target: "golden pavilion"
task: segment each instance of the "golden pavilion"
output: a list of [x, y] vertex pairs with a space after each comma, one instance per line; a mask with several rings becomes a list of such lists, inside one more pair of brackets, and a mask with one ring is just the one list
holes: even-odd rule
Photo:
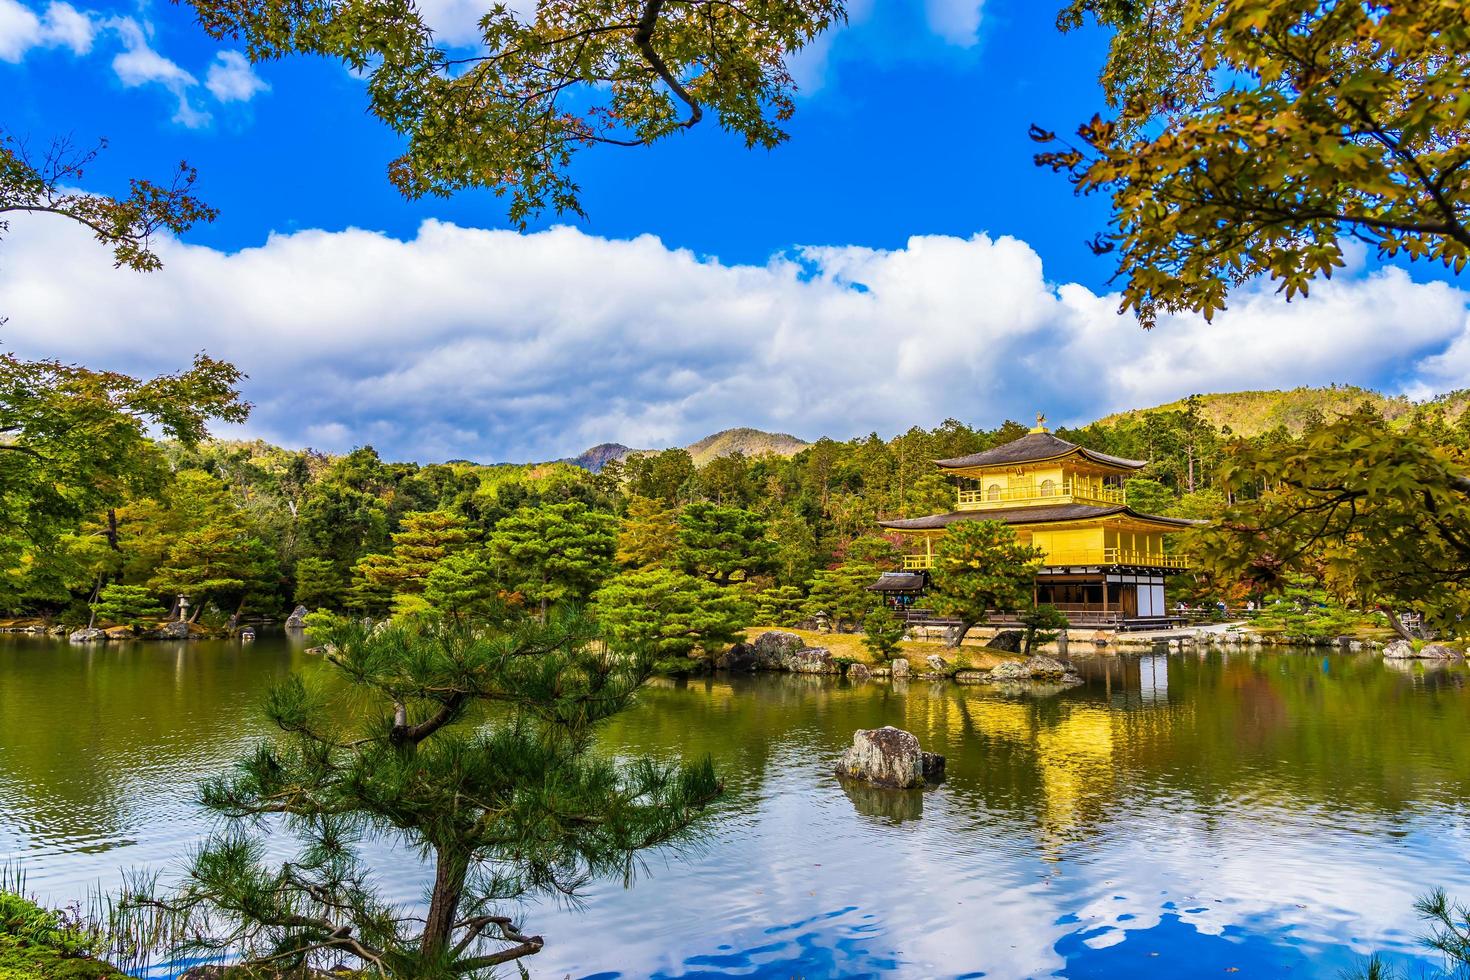
[[970, 520], [1000, 521], [1015, 528], [1021, 541], [1045, 552], [1035, 585], [1035, 601], [1055, 605], [1075, 623], [1141, 628], [1169, 623], [1163, 586], [1165, 574], [1188, 567], [1186, 556], [1166, 550], [1165, 537], [1194, 525], [1194, 521], [1137, 513], [1126, 504], [1124, 483], [1147, 463], [1099, 453], [1057, 437], [1046, 428], [1044, 416], [1038, 415], [1036, 428], [1017, 440], [970, 456], [935, 461], [940, 468], [958, 481], [955, 509], [947, 513], [879, 522], [882, 527], [908, 538], [914, 547], [904, 560], [905, 572], [885, 574], [871, 590], [888, 595], [901, 609], [916, 606], [925, 589], [937, 542], [950, 524]]

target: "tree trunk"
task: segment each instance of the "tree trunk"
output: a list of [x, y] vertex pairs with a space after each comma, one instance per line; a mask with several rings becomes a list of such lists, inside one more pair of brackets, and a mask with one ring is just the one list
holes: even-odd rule
[[420, 947], [422, 966], [427, 967], [446, 954], [450, 947], [467, 876], [468, 864], [464, 857], [436, 849], [436, 873]]
[[106, 533], [106, 537], [111, 551], [120, 551], [118, 522], [115, 508], [110, 508], [107, 513], [108, 524]]
[[955, 627], [951, 627], [949, 631], [948, 644], [951, 648], [957, 649], [961, 647], [963, 640], [973, 628], [976, 624], [972, 622], [962, 621], [960, 625]]
[[1399, 637], [1411, 643], [1415, 641], [1416, 637], [1405, 627], [1397, 610], [1393, 609], [1388, 609], [1388, 616], [1391, 626]]

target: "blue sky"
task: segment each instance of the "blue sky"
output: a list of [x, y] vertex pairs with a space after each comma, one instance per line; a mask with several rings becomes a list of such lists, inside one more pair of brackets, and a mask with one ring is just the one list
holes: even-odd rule
[[[338, 451], [367, 441], [400, 458], [546, 459], [607, 439], [648, 446], [687, 442], [720, 427], [750, 423], [812, 437], [931, 425], [950, 415], [987, 425], [1040, 410], [1067, 421], [1198, 391], [1347, 381], [1420, 395], [1470, 384], [1463, 284], [1426, 266], [1382, 270], [1365, 256], [1307, 303], [1284, 304], [1267, 288], [1248, 287], [1212, 327], [1182, 317], [1147, 335], [1111, 314], [1110, 265], [1082, 245], [1104, 221], [1103, 201], [1075, 199], [1064, 181], [1031, 165], [1030, 122], [1065, 130], [1103, 107], [1095, 78], [1106, 40], [1095, 31], [1058, 35], [1052, 5], [1005, 0], [863, 0], [845, 26], [794, 63], [803, 91], [787, 145], [753, 152], [712, 125], [648, 150], [588, 150], [574, 164], [589, 220], [545, 216], [522, 236], [507, 227], [503, 202], [486, 193], [407, 203], [383, 177], [397, 138], [367, 114], [362, 83], [333, 62], [301, 58], [249, 67], [232, 44], [209, 41], [182, 6], [0, 1], [0, 127], [39, 142], [58, 132], [111, 143], [88, 177], [111, 189], [133, 174], [164, 174], [180, 158], [200, 168], [202, 192], [222, 216], [165, 249], [166, 269], [149, 277], [115, 271], [72, 229], [30, 218], [0, 248], [0, 307], [11, 318], [2, 340], [26, 354], [64, 356], [139, 371], [169, 369], [200, 347], [241, 362], [258, 412], [243, 433]], [[424, 10], [445, 38], [462, 39], [477, 10], [468, 0], [427, 0]]]

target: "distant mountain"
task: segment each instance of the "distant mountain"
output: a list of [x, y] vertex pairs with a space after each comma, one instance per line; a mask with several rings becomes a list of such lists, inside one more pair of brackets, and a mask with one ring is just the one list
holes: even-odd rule
[[[696, 465], [702, 466], [713, 459], [739, 452], [747, 456], [757, 456], [769, 453], [788, 457], [796, 454], [810, 444], [786, 433], [772, 433], [747, 427], [729, 429], [710, 435], [684, 448], [690, 453]], [[592, 472], [600, 472], [607, 463], [654, 450], [633, 449], [618, 443], [605, 443], [591, 448], [577, 456], [557, 461], [581, 467]]]
[[739, 452], [749, 457], [770, 454], [790, 457], [806, 448], [810, 444], [787, 433], [772, 433], [748, 427], [727, 429], [706, 437], [686, 447], [696, 465], [702, 466], [713, 459]]
[[[1254, 436], [1282, 425], [1295, 435], [1301, 431], [1307, 419], [1318, 413], [1328, 418], [1351, 411], [1367, 401], [1390, 421], [1408, 417], [1420, 405], [1440, 406], [1451, 421], [1470, 408], [1470, 389], [1440, 395], [1426, 402], [1415, 402], [1403, 396], [1388, 396], [1372, 390], [1348, 385], [1334, 385], [1326, 387], [1301, 387], [1289, 390], [1251, 391], [1200, 395], [1202, 415], [1216, 427], [1228, 427], [1237, 436]], [[1154, 411], [1183, 411], [1187, 400], [1181, 400], [1149, 408], [1129, 410], [1100, 419], [1097, 424], [1110, 425]]]
[[620, 460], [638, 451], [618, 443], [604, 443], [593, 447], [574, 457], [558, 461], [580, 467], [594, 473], [600, 472], [608, 462]]

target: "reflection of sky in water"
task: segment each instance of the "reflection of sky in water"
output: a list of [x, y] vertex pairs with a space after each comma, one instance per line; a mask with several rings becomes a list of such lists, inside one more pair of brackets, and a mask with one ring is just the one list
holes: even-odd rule
[[[711, 753], [730, 785], [722, 816], [702, 845], [682, 855], [653, 855], [631, 889], [604, 882], [587, 891], [581, 911], [549, 906], [528, 910], [527, 927], [547, 937], [545, 952], [525, 962], [537, 977], [935, 976], [1040, 977], [1332, 977], [1373, 949], [1424, 965], [1411, 901], [1435, 883], [1470, 899], [1463, 797], [1470, 780], [1465, 675], [1396, 675], [1365, 659], [1246, 655], [1089, 665], [1087, 687], [1045, 698], [931, 684], [849, 686], [817, 678], [728, 679], [660, 686], [606, 734], [609, 749], [669, 755]], [[43, 672], [29, 672], [0, 644], [0, 709], [23, 721], [0, 731], [0, 857], [23, 856], [33, 889], [58, 902], [116, 881], [120, 866], [169, 867], [209, 826], [190, 803], [195, 778], [222, 765], [249, 738], [251, 701], [300, 656], [263, 638], [249, 656], [201, 650], [84, 657], [61, 647]], [[926, 793], [892, 794], [838, 784], [831, 769], [854, 727], [905, 726], [950, 758], [948, 783]], [[423, 873], [409, 853], [379, 851], [388, 896], [410, 902], [420, 894]]]

